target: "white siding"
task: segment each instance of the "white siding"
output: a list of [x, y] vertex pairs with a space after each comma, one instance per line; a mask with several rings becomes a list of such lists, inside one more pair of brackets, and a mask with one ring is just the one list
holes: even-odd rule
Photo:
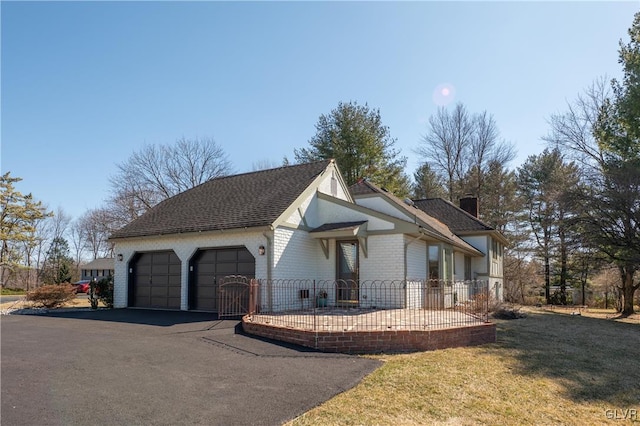
[[[319, 184], [318, 191], [323, 193], [343, 200], [349, 200], [349, 196], [347, 196], [343, 187], [340, 183], [339, 175], [337, 171], [334, 170], [330, 167], [327, 174], [325, 179]], [[335, 183], [334, 188], [336, 191], [332, 191], [332, 179], [335, 179]]]
[[364, 197], [356, 199], [357, 204], [386, 214], [390, 216], [413, 222], [414, 218], [410, 215], [402, 210], [397, 206], [393, 205], [387, 201], [381, 196], [376, 196]]
[[327, 223], [331, 223], [349, 221], [355, 221], [364, 220], [368, 221], [368, 225], [367, 229], [370, 231], [379, 230], [392, 230], [395, 226], [392, 222], [386, 221], [359, 211], [353, 210], [347, 207], [336, 204], [326, 200], [318, 199], [319, 220], [320, 224]]
[[405, 244], [408, 244], [407, 249], [407, 268], [406, 275], [407, 279], [427, 279], [427, 243], [421, 240], [415, 241], [415, 238], [409, 236], [405, 236], [404, 239]]
[[457, 252], [454, 255], [454, 266], [455, 264], [454, 273], [455, 271], [454, 280], [457, 281], [461, 281], [465, 279], [464, 273], [465, 271], [465, 254]]
[[[360, 278], [361, 282], [360, 295], [361, 306], [366, 307], [372, 306], [390, 308], [399, 308], [405, 305], [405, 291], [403, 287], [404, 273], [404, 234], [389, 234], [372, 236], [368, 237], [368, 257], [360, 256]], [[380, 281], [387, 281], [386, 288], [383, 292], [379, 291], [381, 287]]]
[[485, 253], [485, 257], [472, 257], [472, 278], [476, 275], [486, 275], [488, 272], [488, 253], [489, 255], [488, 239], [490, 238], [485, 235], [479, 236], [462, 236], [461, 238], [482, 252]]
[[409, 236], [405, 236], [405, 244], [407, 244], [407, 268], [406, 275], [407, 279], [406, 288], [407, 297], [406, 308], [421, 308], [424, 304], [424, 296], [423, 285], [424, 281], [427, 277], [427, 243], [420, 240], [416, 241]]
[[319, 258], [324, 256], [319, 243], [316, 239], [311, 238], [307, 231], [278, 228], [274, 232], [273, 263], [272, 279], [308, 279], [317, 277], [318, 273], [317, 262]]

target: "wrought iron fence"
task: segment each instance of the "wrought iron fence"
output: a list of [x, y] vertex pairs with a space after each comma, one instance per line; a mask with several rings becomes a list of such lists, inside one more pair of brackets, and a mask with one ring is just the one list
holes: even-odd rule
[[489, 283], [485, 281], [404, 280], [390, 281], [383, 280], [367, 281], [332, 280], [252, 280], [250, 310], [252, 322], [317, 331], [398, 330], [424, 330], [472, 325], [487, 322], [489, 306]]
[[232, 275], [227, 276], [220, 280], [218, 288], [218, 315], [220, 318], [227, 317], [232, 317], [244, 315], [250, 312], [252, 299], [251, 295], [255, 296], [256, 292], [252, 291], [252, 285], [256, 285], [255, 280], [251, 280], [243, 276]]

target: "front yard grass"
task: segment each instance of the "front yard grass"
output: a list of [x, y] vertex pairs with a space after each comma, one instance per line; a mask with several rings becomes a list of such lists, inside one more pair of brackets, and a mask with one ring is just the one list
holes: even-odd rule
[[386, 362], [359, 385], [292, 421], [290, 425], [334, 424], [347, 425], [374, 424], [397, 425], [588, 425], [640, 423], [640, 326], [637, 317], [630, 323], [531, 309], [525, 319], [498, 322], [498, 343], [479, 347], [451, 349], [413, 354], [376, 356]]

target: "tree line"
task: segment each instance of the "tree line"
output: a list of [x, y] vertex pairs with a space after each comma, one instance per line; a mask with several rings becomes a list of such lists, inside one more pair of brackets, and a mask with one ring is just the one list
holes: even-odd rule
[[[465, 194], [478, 197], [481, 203], [480, 218], [510, 239], [505, 256], [506, 297], [525, 303], [527, 297], [538, 296], [544, 303], [568, 303], [569, 287], [585, 287], [596, 273], [614, 268], [620, 277], [614, 288], [620, 299], [619, 309], [626, 314], [632, 313], [635, 293], [640, 285], [636, 275], [640, 265], [640, 13], [635, 15], [628, 42], [620, 41], [619, 58], [624, 78], [608, 82], [602, 77], [567, 105], [566, 112], [549, 116], [549, 134], [542, 136], [548, 146], [542, 153], [530, 156], [520, 167], [509, 168], [517, 153], [513, 144], [502, 139], [496, 119], [488, 111], [472, 112], [461, 102], [449, 109], [441, 106], [429, 119], [426, 130], [414, 152], [421, 161], [411, 178], [405, 173], [407, 158], [399, 150], [389, 128], [383, 124], [380, 110], [354, 101], [340, 103], [331, 112], [320, 116], [307, 146], [294, 149], [294, 163], [334, 158], [349, 185], [364, 177], [399, 196], [417, 198], [442, 197], [454, 203]], [[90, 210], [73, 222], [60, 208], [55, 215], [31, 196], [16, 192], [13, 184], [20, 178], [2, 175], [2, 245], [1, 250], [2, 286], [21, 269], [38, 270], [34, 284], [63, 279], [86, 258], [113, 256], [108, 236], [161, 201], [187, 189], [235, 171], [225, 152], [213, 139], [182, 139], [168, 145], [146, 145], [117, 167], [117, 171], [109, 180], [112, 195], [102, 207]], [[254, 165], [254, 170], [280, 165], [266, 160]], [[531, 284], [542, 280], [542, 291]], [[281, 165], [290, 164], [285, 156]]]

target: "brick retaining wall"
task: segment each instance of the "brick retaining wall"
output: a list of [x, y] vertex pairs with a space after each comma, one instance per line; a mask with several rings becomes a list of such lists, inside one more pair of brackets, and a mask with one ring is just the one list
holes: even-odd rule
[[454, 328], [423, 331], [414, 331], [406, 330], [330, 332], [326, 331], [315, 332], [255, 323], [250, 322], [250, 316], [245, 316], [242, 322], [243, 330], [247, 333], [271, 339], [287, 342], [328, 352], [359, 354], [411, 352], [477, 345], [496, 342], [496, 325], [491, 323]]

